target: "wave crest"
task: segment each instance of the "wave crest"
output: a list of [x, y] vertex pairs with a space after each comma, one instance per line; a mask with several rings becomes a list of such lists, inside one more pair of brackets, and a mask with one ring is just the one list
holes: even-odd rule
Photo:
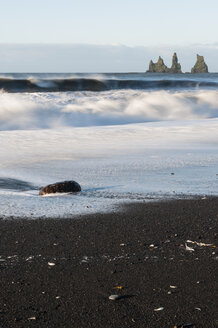
[[218, 83], [217, 81], [193, 79], [156, 79], [156, 80], [147, 78], [129, 79], [124, 79], [112, 78], [108, 79], [94, 78], [85, 78], [43, 79], [31, 77], [25, 79], [7, 78], [0, 77], [0, 88], [8, 92], [51, 92], [84, 91], [92, 91], [99, 92], [109, 90], [132, 89], [146, 90], [153, 89], [162, 89], [166, 90], [194, 88], [218, 88]]

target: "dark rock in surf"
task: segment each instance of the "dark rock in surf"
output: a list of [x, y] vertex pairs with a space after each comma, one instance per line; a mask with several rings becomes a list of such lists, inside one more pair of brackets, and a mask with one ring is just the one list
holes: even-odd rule
[[194, 66], [191, 70], [191, 73], [208, 73], [208, 67], [204, 60], [204, 57], [197, 54], [197, 60]]
[[176, 53], [175, 52], [172, 58], [172, 65], [170, 69], [170, 73], [175, 74], [180, 74], [182, 73], [181, 68], [180, 62], [179, 64], [178, 62], [178, 58]]
[[157, 63], [153, 63], [152, 59], [149, 64], [149, 68], [147, 72], [150, 73], [169, 73], [170, 71], [170, 70], [164, 63], [163, 59], [159, 56]]
[[81, 191], [81, 187], [77, 182], [73, 181], [62, 181], [64, 182], [59, 182], [46, 186], [41, 189], [40, 190], [39, 194], [40, 196], [53, 193], [72, 193], [79, 192]]

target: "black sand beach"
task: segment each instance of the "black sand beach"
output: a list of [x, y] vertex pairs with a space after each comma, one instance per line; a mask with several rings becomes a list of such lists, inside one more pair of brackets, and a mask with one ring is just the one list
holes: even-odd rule
[[[121, 213], [99, 214], [74, 219], [0, 220], [0, 254], [1, 282], [0, 305], [0, 326], [5, 328], [10, 327], [100, 327], [108, 328], [121, 327], [191, 327], [214, 328], [218, 326], [217, 313], [217, 277], [216, 273], [217, 259], [216, 248], [198, 243], [217, 245], [216, 229], [218, 214], [218, 198], [194, 199], [126, 205]], [[116, 301], [109, 300], [109, 295], [117, 294], [122, 297]], [[184, 249], [187, 239], [199, 244], [186, 243], [193, 251]]]

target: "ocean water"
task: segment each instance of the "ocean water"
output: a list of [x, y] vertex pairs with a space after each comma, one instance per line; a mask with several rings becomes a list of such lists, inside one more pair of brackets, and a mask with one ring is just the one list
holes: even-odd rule
[[[121, 204], [133, 201], [149, 201], [161, 199], [214, 195], [218, 195], [218, 74], [183, 74], [179, 75], [134, 73], [120, 74], [0, 74], [0, 216], [5, 218], [12, 217], [74, 217], [74, 215], [117, 210]], [[47, 184], [72, 179], [81, 184], [82, 192], [76, 195], [64, 194], [38, 197], [39, 188]]]

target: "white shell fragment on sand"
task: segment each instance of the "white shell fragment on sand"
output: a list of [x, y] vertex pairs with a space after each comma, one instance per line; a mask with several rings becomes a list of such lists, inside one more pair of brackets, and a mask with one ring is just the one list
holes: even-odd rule
[[194, 250], [194, 249], [188, 246], [187, 245], [185, 242], [185, 249], [186, 251], [190, 251], [193, 252]]
[[27, 319], [29, 320], [36, 320], [36, 317], [34, 316], [29, 318]]
[[121, 298], [120, 297], [119, 295], [110, 295], [109, 298], [109, 300], [111, 300], [115, 301]]
[[203, 246], [206, 247], [216, 247], [212, 244], [208, 244], [204, 243], [199, 242], [201, 243], [194, 241], [188, 240], [185, 242], [195, 244], [198, 246], [203, 247]]
[[164, 307], [160, 307], [153, 310], [157, 312], [157, 311], [161, 311], [165, 308]]
[[33, 259], [33, 256], [30, 256], [26, 258], [26, 261], [29, 261]]
[[195, 307], [196, 310], [201, 311], [201, 308], [197, 307]]
[[48, 265], [51, 266], [55, 266], [55, 263], [51, 262], [48, 262]]
[[170, 284], [170, 288], [175, 289], [177, 288], [177, 286], [171, 285]]

